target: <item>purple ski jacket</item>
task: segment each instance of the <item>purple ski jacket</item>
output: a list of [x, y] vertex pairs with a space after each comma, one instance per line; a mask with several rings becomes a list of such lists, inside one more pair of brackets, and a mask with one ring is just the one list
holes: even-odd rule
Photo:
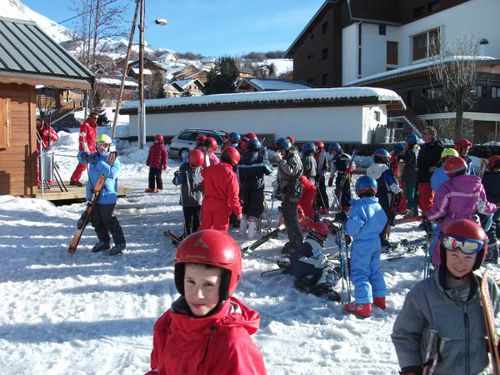
[[486, 193], [479, 177], [470, 175], [461, 175], [452, 178], [441, 185], [435, 197], [433, 207], [428, 211], [427, 216], [430, 221], [435, 221], [442, 218], [443, 220], [439, 227], [443, 228], [451, 220], [464, 218], [476, 221], [477, 206], [480, 199], [486, 203], [486, 207], [483, 213], [487, 215], [492, 214], [496, 211], [496, 206], [487, 201]]

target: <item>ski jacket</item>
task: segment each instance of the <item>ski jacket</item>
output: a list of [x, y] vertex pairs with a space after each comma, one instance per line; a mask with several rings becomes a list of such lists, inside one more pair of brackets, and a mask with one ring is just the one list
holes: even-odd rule
[[306, 216], [312, 220], [314, 220], [314, 210], [313, 205], [317, 190], [315, 183], [310, 180], [306, 176], [302, 175], [300, 178], [300, 182], [302, 191], [301, 196], [298, 203], [302, 208]]
[[320, 152], [315, 154], [314, 157], [316, 161], [317, 165], [316, 169], [317, 171], [317, 176], [323, 177], [325, 174], [329, 169], [328, 162], [326, 158], [325, 152], [324, 150]]
[[302, 162], [295, 147], [292, 147], [278, 165], [278, 182], [280, 189], [281, 197], [282, 201], [287, 200], [297, 202], [301, 195], [301, 188], [300, 179], [303, 169]]
[[497, 207], [500, 206], [500, 171], [485, 171], [483, 176], [482, 181], [487, 197], [488, 201], [493, 203], [497, 205]]
[[[480, 301], [479, 284], [475, 277], [471, 278], [470, 291], [466, 302], [461, 302], [451, 299], [447, 293], [446, 276], [446, 270], [441, 265], [431, 277], [416, 284], [407, 294], [402, 308], [394, 324], [391, 337], [396, 350], [399, 364], [402, 369], [415, 367], [420, 369], [425, 359], [426, 347], [429, 340], [430, 329], [437, 330], [437, 337], [448, 339], [440, 355], [434, 374], [439, 375], [469, 375], [482, 373], [488, 365], [488, 349], [486, 340], [485, 323]], [[495, 281], [489, 278], [488, 282], [489, 290], [492, 300], [495, 316], [499, 315], [500, 299]]]
[[437, 193], [439, 189], [443, 183], [450, 180], [450, 179], [446, 174], [443, 166], [439, 166], [433, 173], [431, 177], [431, 186], [434, 193]]
[[[40, 136], [42, 140], [42, 145], [44, 149], [49, 148], [51, 142], [56, 142], [59, 140], [59, 136], [55, 131], [49, 123], [43, 122], [42, 125], [41, 129], [37, 129], [37, 131]], [[40, 142], [37, 142], [37, 150], [39, 151], [40, 146]]]
[[393, 201], [393, 195], [402, 193], [402, 190], [394, 177], [390, 168], [386, 164], [382, 164], [374, 163], [367, 170], [367, 175], [370, 176], [376, 180], [378, 186], [376, 196], [378, 197], [380, 205], [382, 205], [387, 211], [387, 212], [391, 211], [391, 205]]
[[346, 172], [348, 168], [351, 164], [351, 156], [345, 153], [334, 155], [330, 163], [331, 177], [336, 171], [337, 173], [337, 177], [336, 181], [338, 182], [343, 176]]
[[163, 143], [156, 143], [151, 146], [146, 163], [146, 165], [152, 168], [158, 169], [167, 170], [168, 158], [168, 153], [166, 148]]
[[416, 184], [417, 178], [417, 158], [419, 147], [418, 145], [414, 145], [409, 147], [403, 152], [402, 159], [404, 162], [404, 166], [401, 179], [408, 185], [409, 184], [411, 185]]
[[442, 218], [443, 220], [439, 227], [444, 228], [447, 223], [451, 220], [464, 218], [476, 221], [477, 205], [479, 200], [486, 201], [486, 208], [484, 214], [488, 215], [493, 214], [496, 210], [496, 206], [487, 201], [485, 190], [478, 176], [461, 175], [452, 178], [448, 181], [442, 184], [435, 197], [433, 205], [426, 215], [430, 221], [435, 221]]
[[266, 158], [257, 151], [249, 150], [244, 153], [237, 167], [237, 172], [239, 177], [241, 190], [253, 190], [265, 187], [264, 186], [264, 175], [270, 175], [272, 172], [272, 167]]
[[316, 167], [316, 161], [313, 156], [314, 155], [310, 154], [306, 156], [303, 156], [302, 160], [303, 168], [303, 175], [307, 177], [310, 181], [315, 182], [315, 178], [317, 174]]
[[212, 153], [205, 153], [203, 168], [206, 168], [210, 166], [218, 165], [220, 162], [219, 158], [217, 157], [215, 153], [211, 152]]
[[225, 202], [228, 208], [232, 210], [237, 217], [242, 213], [242, 210], [239, 199], [239, 185], [237, 177], [232, 168], [229, 164], [223, 162], [217, 165], [213, 165], [202, 170], [203, 182], [202, 184], [205, 197], [204, 199], [212, 200], [221, 202]]
[[250, 336], [258, 331], [260, 319], [259, 313], [251, 309], [234, 297], [224, 301], [218, 312], [206, 317], [196, 318], [189, 316], [189, 310], [183, 296], [173, 303], [172, 308], [159, 318], [154, 327], [153, 346], [151, 357], [151, 368], [157, 372], [151, 371], [147, 374], [170, 375], [255, 375], [266, 374], [265, 364], [258, 348]]
[[97, 124], [94, 120], [89, 117], [84, 121], [80, 127], [79, 142], [79, 150], [84, 151], [90, 154], [96, 152], [95, 144], [95, 140], [97, 136]]
[[[119, 160], [117, 157], [111, 167], [106, 161], [110, 153], [104, 154], [100, 154], [98, 151], [88, 156], [96, 159], [96, 163], [89, 163], [88, 174], [88, 181], [86, 185], [86, 198], [87, 202], [90, 202], [92, 198], [92, 192], [101, 174], [105, 175], [106, 179], [101, 191], [97, 204], [116, 204], [118, 187], [118, 175], [121, 169], [121, 165]], [[80, 156], [85, 152], [81, 150], [78, 155], [78, 159], [81, 164], [87, 164], [87, 161]]]
[[194, 175], [201, 173], [201, 167], [193, 168], [187, 161], [180, 166], [178, 171], [175, 172], [173, 181], [172, 181], [174, 185], [181, 185], [181, 189], [180, 204], [184, 207], [197, 207], [201, 206], [203, 199], [203, 192], [202, 187], [200, 183], [194, 183]]
[[345, 230], [348, 235], [352, 237], [354, 241], [377, 239], [387, 223], [387, 216], [378, 202], [378, 198], [374, 197], [366, 197], [350, 201], [352, 205], [345, 224]]
[[444, 148], [440, 140], [435, 140], [431, 142], [424, 144], [421, 148], [418, 154], [417, 163], [417, 181], [421, 183], [430, 183], [431, 173], [430, 168], [437, 166], [441, 158], [441, 154]]

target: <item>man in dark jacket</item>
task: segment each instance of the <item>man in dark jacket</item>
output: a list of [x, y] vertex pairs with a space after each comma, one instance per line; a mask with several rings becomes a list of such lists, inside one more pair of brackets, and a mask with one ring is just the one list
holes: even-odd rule
[[417, 135], [411, 134], [406, 137], [406, 144], [403, 153], [402, 159], [404, 163], [403, 166], [403, 170], [401, 180], [403, 181], [405, 188], [405, 193], [407, 202], [407, 206], [409, 210], [409, 215], [414, 216], [418, 216], [418, 210], [416, 189], [417, 177], [417, 157], [419, 149], [417, 142]]
[[243, 208], [243, 217], [240, 223], [240, 234], [246, 234], [248, 239], [253, 239], [257, 231], [257, 224], [264, 210], [264, 174], [269, 175], [272, 171], [272, 167], [266, 158], [260, 153], [261, 145], [260, 141], [256, 138], [251, 138], [248, 142], [248, 149], [243, 155], [237, 167], [237, 171], [240, 183], [240, 198]]
[[297, 211], [297, 207], [301, 194], [302, 190], [300, 182], [300, 176], [302, 175], [303, 167], [301, 160], [298, 154], [297, 149], [293, 146], [288, 138], [282, 137], [276, 141], [277, 150], [276, 161], [279, 167], [278, 174], [278, 181], [280, 192], [282, 213], [287, 232], [289, 243], [284, 247], [283, 251], [288, 252], [292, 249], [294, 249], [303, 242], [303, 237], [299, 222]]
[[434, 193], [433, 193], [430, 181], [432, 174], [436, 168], [441, 158], [441, 154], [444, 148], [440, 140], [437, 139], [437, 132], [435, 128], [431, 126], [427, 126], [422, 133], [422, 136], [425, 143], [422, 147], [418, 155], [417, 164], [418, 169], [417, 174], [418, 204], [424, 215], [432, 207], [434, 198]]

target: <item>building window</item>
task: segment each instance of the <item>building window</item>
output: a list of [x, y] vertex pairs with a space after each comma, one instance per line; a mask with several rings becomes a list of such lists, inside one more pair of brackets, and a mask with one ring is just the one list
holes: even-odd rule
[[324, 60], [328, 59], [328, 49], [326, 48], [322, 50], [322, 59]]
[[427, 7], [429, 12], [433, 12], [439, 10], [440, 6], [440, 2], [439, 0], [435, 0], [428, 3], [428, 7]]
[[321, 83], [322, 85], [326, 85], [328, 81], [328, 74], [326, 73], [322, 75], [321, 79]]
[[310, 60], [314, 58], [314, 54], [311, 54], [307, 56], [307, 60]]
[[306, 81], [307, 83], [312, 85], [314, 83], [314, 79], [312, 78], [307, 78]]
[[416, 18], [423, 16], [425, 12], [425, 6], [420, 6], [418, 7], [413, 9], [413, 17]]
[[381, 115], [380, 111], [374, 111], [374, 117], [375, 121], [380, 122]]
[[440, 88], [436, 88], [433, 87], [429, 88], [422, 88], [422, 97], [426, 99], [434, 99], [441, 98], [442, 96], [442, 89]]
[[386, 25], [382, 24], [380, 24], [379, 27], [379, 35], [386, 35]]
[[398, 63], [398, 42], [388, 41], [387, 42], [387, 64], [392, 65], [397, 65]]
[[327, 34], [328, 30], [328, 22], [326, 22], [322, 24], [322, 34]]
[[492, 87], [492, 98], [500, 98], [500, 87]]
[[[486, 86], [478, 85], [475, 88], [475, 94], [477, 97], [481, 97], [486, 98], [488, 95], [488, 91]], [[492, 93], [493, 95], [493, 91], [492, 89]]]
[[429, 57], [440, 52], [440, 35], [439, 28], [435, 28], [420, 34], [418, 34], [412, 37], [412, 53], [413, 61], [424, 59]]

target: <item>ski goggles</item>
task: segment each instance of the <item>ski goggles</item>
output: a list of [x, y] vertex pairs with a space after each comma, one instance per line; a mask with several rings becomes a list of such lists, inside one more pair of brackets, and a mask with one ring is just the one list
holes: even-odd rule
[[457, 249], [461, 250], [464, 254], [474, 254], [479, 252], [484, 246], [484, 242], [482, 241], [454, 236], [444, 234], [440, 234], [439, 238], [440, 238], [441, 243], [447, 251], [452, 251]]
[[97, 142], [96, 145], [98, 146], [102, 146], [109, 147], [110, 145], [109, 143], [103, 142]]

